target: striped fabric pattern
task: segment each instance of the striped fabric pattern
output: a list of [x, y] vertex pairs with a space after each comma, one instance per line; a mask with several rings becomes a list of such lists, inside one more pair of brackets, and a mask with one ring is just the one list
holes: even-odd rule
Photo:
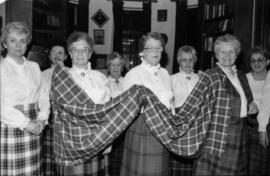
[[[55, 119], [54, 134], [55, 154], [57, 163], [66, 166], [74, 166], [79, 165], [91, 158], [111, 144], [114, 139], [118, 137], [137, 116], [140, 112], [141, 107], [144, 106], [145, 123], [158, 141], [171, 151], [179, 155], [188, 156], [194, 155], [198, 153], [202, 143], [209, 152], [214, 152], [220, 155], [224, 152], [224, 148], [226, 143], [226, 134], [227, 125], [226, 121], [229, 110], [227, 107], [229, 99], [226, 97], [226, 93], [222, 87], [220, 82], [213, 80], [208, 75], [202, 76], [209, 82], [201, 90], [207, 92], [207, 97], [202, 97], [199, 93], [198, 98], [195, 102], [198, 104], [205, 102], [201, 98], [207, 98], [221, 94], [225, 94], [222, 99], [218, 99], [218, 108], [214, 112], [214, 116], [221, 116], [225, 118], [211, 118], [212, 116], [201, 116], [197, 117], [197, 113], [204, 111], [211, 112], [213, 107], [213, 102], [207, 102], [211, 104], [202, 108], [196, 107], [192, 108], [196, 112], [182, 113], [173, 116], [169, 110], [164, 106], [150, 90], [142, 86], [135, 85], [127, 91], [103, 105], [93, 104], [91, 99], [85, 93], [82, 89], [75, 84], [68, 72], [65, 68], [58, 65], [55, 68], [52, 80], [51, 98], [57, 118]], [[217, 126], [216, 131], [212, 131], [213, 136], [206, 136], [208, 128], [211, 124]], [[218, 91], [212, 90], [208, 90], [209, 84], [213, 84], [218, 87], [221, 87]]]
[[[0, 145], [0, 176], [20, 176], [25, 175], [34, 176], [38, 176], [42, 175], [41, 168], [42, 159], [41, 156], [41, 137], [36, 135], [31, 134], [27, 131], [16, 128], [13, 128], [5, 124], [0, 122], [0, 134], [1, 138]], [[25, 116], [32, 120], [37, 118], [38, 111], [39, 111], [37, 103], [26, 105], [19, 105], [15, 107], [26, 115]]]

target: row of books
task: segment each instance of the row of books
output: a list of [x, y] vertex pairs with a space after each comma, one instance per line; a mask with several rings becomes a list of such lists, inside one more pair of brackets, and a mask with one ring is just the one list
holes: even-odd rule
[[219, 33], [233, 30], [233, 20], [232, 18], [228, 18], [223, 20], [217, 21], [215, 21], [210, 23], [206, 23], [203, 35], [205, 36], [214, 35], [218, 34]]
[[204, 7], [204, 19], [206, 20], [213, 19], [219, 17], [225, 16], [225, 15], [230, 13], [229, 10], [229, 9], [225, 3], [221, 3], [219, 4], [205, 4]]
[[61, 19], [59, 15], [53, 14], [37, 13], [38, 12], [34, 13], [34, 17], [33, 19], [35, 27], [39, 28], [43, 27], [41, 28], [54, 28], [61, 27]]

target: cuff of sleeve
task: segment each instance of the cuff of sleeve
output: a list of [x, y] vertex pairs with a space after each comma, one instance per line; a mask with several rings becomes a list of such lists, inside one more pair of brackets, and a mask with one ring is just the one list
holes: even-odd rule
[[51, 112], [40, 111], [38, 115], [37, 119], [47, 121], [49, 117], [49, 113]]
[[26, 118], [26, 119], [22, 121], [22, 122], [19, 126], [20, 129], [23, 130], [27, 127], [30, 121], [30, 119]]
[[266, 132], [266, 129], [269, 119], [267, 115], [268, 114], [260, 113], [259, 114], [257, 117], [258, 123], [259, 124], [258, 131], [262, 132]]
[[112, 148], [110, 145], [103, 153], [103, 155], [110, 153]]

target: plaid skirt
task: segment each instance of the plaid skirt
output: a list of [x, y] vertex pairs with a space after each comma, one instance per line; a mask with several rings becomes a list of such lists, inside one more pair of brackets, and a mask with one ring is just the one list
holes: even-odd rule
[[108, 154], [103, 155], [101, 154], [94, 157], [90, 160], [89, 161], [77, 166], [63, 166], [57, 165], [57, 176], [109, 176], [109, 159]]
[[258, 122], [256, 116], [255, 114], [255, 116], [251, 116], [251, 117], [247, 119], [248, 125], [248, 131], [249, 139], [248, 137], [249, 151], [249, 175], [254, 176], [258, 176], [267, 175], [267, 167], [269, 167], [267, 164], [267, 149], [264, 148], [259, 142]]
[[144, 120], [144, 115], [141, 113], [137, 120], [127, 129], [126, 134], [124, 149], [122, 162], [121, 167], [121, 176], [169, 176], [169, 153], [167, 149], [153, 136], [146, 124]]
[[123, 133], [113, 142], [112, 146], [112, 150], [110, 154], [109, 153], [110, 165], [109, 164], [110, 171], [110, 176], [118, 176], [120, 175], [121, 163], [122, 158], [123, 154], [124, 145], [125, 133]]
[[50, 124], [46, 126], [43, 133], [43, 148], [42, 152], [43, 160], [43, 168], [42, 168], [44, 176], [55, 176], [56, 174], [56, 168], [57, 170], [56, 163], [54, 158], [53, 135], [53, 124]]
[[194, 163], [195, 159], [189, 159], [181, 157], [172, 153], [170, 155], [170, 168], [171, 176], [192, 176], [193, 174]]
[[[41, 136], [31, 134], [27, 131], [16, 128], [11, 127], [5, 124], [0, 122], [0, 148], [1, 152], [0, 159], [0, 176], [38, 176], [42, 175], [41, 168], [42, 159], [41, 156]], [[24, 113], [27, 118], [31, 119], [36, 119], [38, 112], [38, 104], [36, 103], [26, 105], [19, 105], [15, 107]]]
[[247, 138], [248, 132], [247, 122], [246, 118], [240, 118], [235, 117], [235, 119], [230, 119], [231, 122], [229, 123], [228, 128], [227, 141], [224, 153], [222, 153], [221, 157], [216, 156], [211, 154], [207, 152], [204, 152], [201, 157], [198, 158], [195, 163], [195, 174], [196, 176], [200, 175], [205, 176], [244, 176], [248, 175], [248, 142]]

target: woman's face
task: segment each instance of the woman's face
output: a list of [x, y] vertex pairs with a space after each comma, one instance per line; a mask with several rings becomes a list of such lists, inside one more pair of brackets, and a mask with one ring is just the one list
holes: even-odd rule
[[87, 42], [83, 40], [79, 40], [72, 43], [70, 47], [69, 53], [71, 57], [73, 65], [77, 66], [78, 67], [83, 68], [87, 67], [87, 65], [88, 61], [92, 54], [92, 47], [91, 49]]
[[66, 58], [65, 49], [61, 46], [55, 45], [57, 46], [52, 47], [52, 49], [51, 49], [49, 57], [53, 64], [58, 64], [56, 63], [62, 64], [63, 64], [63, 63]]
[[144, 50], [141, 52], [144, 60], [149, 64], [152, 66], [156, 66], [160, 61], [161, 57], [161, 52], [162, 54], [163, 49], [161, 41], [151, 38], [146, 41]]
[[188, 74], [192, 73], [193, 72], [194, 64], [195, 66], [195, 61], [193, 55], [189, 53], [183, 53], [178, 57], [180, 57], [179, 60], [179, 65], [181, 70]]
[[234, 64], [237, 58], [237, 56], [235, 50], [235, 49], [232, 43], [228, 42], [221, 42], [217, 47], [216, 58], [217, 58], [221, 66], [226, 67], [232, 67]]
[[121, 60], [120, 58], [116, 58], [112, 60], [111, 59], [109, 66], [109, 70], [110, 74], [113, 78], [117, 79], [121, 76], [122, 68]]
[[27, 34], [18, 32], [17, 30], [13, 30], [8, 33], [6, 41], [4, 44], [4, 46], [7, 50], [8, 55], [15, 58], [22, 58], [25, 53], [25, 52], [27, 48]]
[[250, 65], [252, 69], [252, 71], [258, 73], [263, 72], [267, 70], [267, 65], [269, 64], [269, 60], [268, 60], [260, 53], [255, 53], [251, 55], [250, 61]]

